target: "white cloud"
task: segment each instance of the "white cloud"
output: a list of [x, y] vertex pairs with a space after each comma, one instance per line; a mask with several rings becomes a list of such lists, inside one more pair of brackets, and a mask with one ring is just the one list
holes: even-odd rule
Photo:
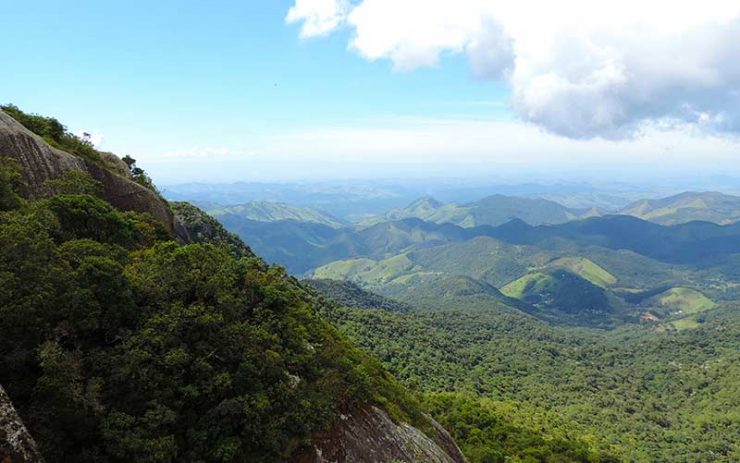
[[294, 6], [290, 8], [286, 17], [286, 21], [290, 24], [298, 22], [302, 22], [301, 37], [310, 37], [324, 35], [330, 32], [340, 25], [345, 19], [345, 15], [349, 5], [346, 0], [296, 0]]
[[511, 86], [511, 107], [523, 120], [533, 122], [553, 132], [573, 138], [628, 138], [641, 133], [646, 125], [694, 124], [705, 132], [740, 134], [740, 2], [733, 0], [676, 1], [672, 0], [628, 0], [618, 1], [568, 0], [357, 0], [353, 3], [331, 0], [297, 0], [287, 17], [288, 22], [303, 22], [302, 36], [324, 35], [339, 27], [348, 27], [355, 31], [349, 47], [368, 60], [389, 59], [398, 70], [435, 66], [443, 54], [466, 54], [472, 73], [480, 78], [504, 80]]

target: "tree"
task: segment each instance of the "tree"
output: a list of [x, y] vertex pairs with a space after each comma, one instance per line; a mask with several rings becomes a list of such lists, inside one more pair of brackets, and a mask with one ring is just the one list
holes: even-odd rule
[[25, 186], [21, 173], [21, 167], [19, 162], [12, 158], [0, 156], [0, 211], [5, 211], [18, 208], [22, 205], [23, 200], [19, 193], [21, 189]]

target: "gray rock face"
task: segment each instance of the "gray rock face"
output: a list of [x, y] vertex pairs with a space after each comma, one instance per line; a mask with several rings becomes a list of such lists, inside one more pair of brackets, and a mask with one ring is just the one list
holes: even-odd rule
[[121, 167], [122, 162], [109, 152], [103, 155], [107, 163], [115, 167], [116, 173], [101, 166], [49, 146], [44, 140], [27, 129], [4, 112], [0, 110], [0, 156], [8, 156], [19, 161], [23, 168], [24, 179], [27, 185], [26, 195], [35, 199], [47, 193], [44, 182], [56, 178], [62, 173], [69, 170], [80, 170], [88, 173], [103, 184], [105, 199], [119, 209], [150, 213], [171, 231], [175, 231], [175, 224], [173, 216], [166, 202], [152, 191], [126, 178]]
[[428, 437], [418, 429], [408, 424], [395, 424], [383, 410], [370, 406], [340, 417], [329, 430], [314, 437], [312, 448], [291, 458], [291, 463], [455, 463], [464, 463], [465, 459], [452, 437], [437, 423], [430, 419], [436, 433], [435, 439]]
[[33, 463], [44, 462], [38, 451], [35, 442], [26, 429], [18, 415], [4, 389], [0, 385], [0, 462], [5, 463]]

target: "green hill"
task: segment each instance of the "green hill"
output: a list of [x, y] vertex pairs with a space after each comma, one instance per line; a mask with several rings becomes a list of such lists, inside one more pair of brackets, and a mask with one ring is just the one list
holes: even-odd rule
[[555, 269], [544, 272], [530, 273], [502, 287], [501, 292], [507, 296], [521, 300], [533, 306], [541, 312], [540, 316], [546, 319], [550, 318], [571, 324], [605, 326], [611, 325], [610, 320], [613, 310], [609, 299], [604, 289], [567, 270]]
[[251, 201], [244, 204], [229, 206], [218, 206], [207, 210], [208, 213], [219, 220], [223, 217], [228, 216], [235, 216], [250, 220], [264, 222], [273, 222], [287, 220], [291, 220], [325, 225], [334, 228], [341, 228], [347, 226], [347, 223], [327, 213], [317, 209], [306, 207], [295, 206], [279, 202], [263, 201]]
[[740, 197], [714, 192], [685, 192], [677, 195], [665, 198], [640, 200], [630, 204], [620, 211], [621, 214], [630, 215], [664, 225], [674, 225], [694, 221], [705, 221], [712, 222], [722, 225], [726, 225], [740, 221]]
[[570, 256], [558, 258], [546, 264], [548, 268], [560, 268], [568, 270], [577, 275], [587, 280], [597, 286], [604, 288], [611, 286], [617, 283], [617, 278], [594, 262], [584, 257], [577, 257]]
[[717, 304], [700, 292], [690, 288], [674, 287], [646, 299], [641, 302], [641, 306], [656, 309], [660, 314], [674, 318], [680, 318], [684, 316], [700, 313], [715, 308]]

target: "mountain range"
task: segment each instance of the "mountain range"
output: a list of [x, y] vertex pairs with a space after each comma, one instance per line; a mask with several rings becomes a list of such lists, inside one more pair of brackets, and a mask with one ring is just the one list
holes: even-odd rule
[[705, 221], [725, 225], [740, 221], [740, 197], [714, 192], [685, 192], [680, 194], [660, 199], [646, 199], [632, 203], [621, 210], [620, 214], [630, 215], [663, 225], [672, 225], [694, 221]]
[[210, 205], [206, 210], [212, 216], [222, 221], [227, 221], [237, 219], [244, 219], [262, 222], [271, 222], [289, 220], [326, 225], [333, 228], [341, 228], [349, 225], [349, 223], [336, 218], [330, 214], [314, 208], [290, 205], [285, 203], [269, 201], [251, 201], [244, 204], [229, 206]]
[[[632, 213], [671, 223], [661, 224], [630, 215], [567, 207], [546, 200], [492, 196], [476, 201], [444, 204], [427, 197], [370, 221], [350, 223], [346, 215], [368, 216], [360, 188], [349, 188], [353, 196], [336, 216], [308, 204], [251, 201], [232, 190], [235, 206], [221, 206], [208, 197], [198, 202], [217, 218], [186, 202], [167, 202], [135, 160], [100, 152], [52, 118], [28, 114], [12, 106], [0, 112], [0, 350], [0, 461], [8, 455], [28, 461], [246, 461], [302, 463], [400, 461], [445, 463], [511, 461], [614, 463], [621, 461], [736, 461], [740, 455], [737, 409], [740, 329], [740, 224], [732, 220], [731, 198], [693, 200], [685, 196], [635, 206]], [[710, 209], [719, 223], [687, 219]], [[318, 188], [316, 197], [337, 199], [343, 192]], [[371, 197], [394, 198], [385, 191], [372, 191]]]
[[597, 208], [583, 209], [572, 209], [550, 200], [535, 198], [514, 197], [497, 194], [472, 202], [460, 205], [453, 203], [444, 204], [430, 197], [421, 198], [402, 209], [391, 210], [381, 218], [373, 218], [365, 220], [362, 224], [370, 224], [386, 220], [399, 220], [407, 218], [416, 218], [435, 223], [450, 223], [464, 227], [471, 227], [483, 225], [497, 226], [516, 218], [521, 219], [532, 225], [559, 223], [602, 214]]

